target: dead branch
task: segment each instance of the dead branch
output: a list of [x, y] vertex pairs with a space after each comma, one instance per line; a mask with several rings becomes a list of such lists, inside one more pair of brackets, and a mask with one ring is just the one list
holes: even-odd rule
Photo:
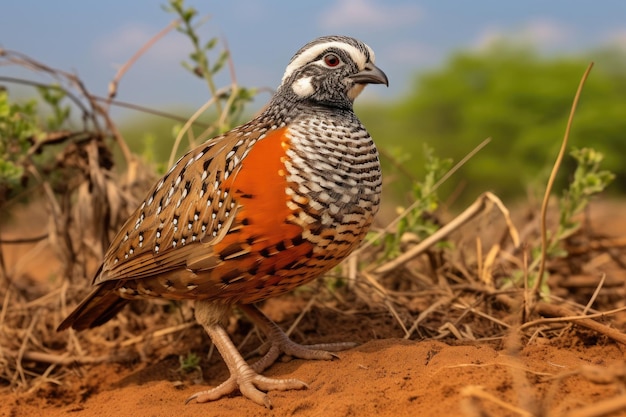
[[626, 334], [618, 330], [593, 320], [593, 318], [603, 318], [619, 312], [626, 311], [626, 306], [609, 311], [586, 315], [577, 315], [566, 307], [541, 302], [536, 305], [536, 313], [549, 318], [543, 318], [528, 322], [520, 326], [520, 330], [524, 330], [536, 326], [543, 324], [552, 323], [570, 322], [592, 330], [608, 337], [622, 344], [626, 344]]
[[516, 248], [519, 244], [518, 233], [510, 218], [509, 212], [498, 197], [489, 192], [481, 194], [474, 203], [455, 218], [432, 235], [425, 239], [419, 244], [395, 259], [377, 268], [374, 273], [379, 274], [383, 274], [395, 269], [413, 259], [431, 246], [450, 235], [453, 231], [457, 230], [463, 225], [484, 211], [489, 207], [488, 203], [493, 203], [499, 208], [506, 221], [511, 238], [515, 243]]

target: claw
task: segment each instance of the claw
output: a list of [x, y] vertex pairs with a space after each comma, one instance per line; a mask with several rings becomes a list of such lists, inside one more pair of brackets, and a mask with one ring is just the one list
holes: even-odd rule
[[269, 409], [273, 408], [271, 402], [264, 391], [278, 390], [282, 391], [296, 389], [304, 389], [309, 388], [307, 384], [297, 379], [274, 379], [263, 376], [253, 371], [249, 366], [245, 365], [244, 369], [239, 369], [236, 373], [230, 376], [228, 380], [221, 384], [217, 387], [195, 393], [188, 398], [185, 402], [185, 405], [194, 400], [198, 403], [203, 403], [216, 400], [233, 392], [238, 389], [242, 395], [256, 403]]
[[331, 353], [349, 349], [358, 345], [351, 342], [329, 343], [310, 345], [302, 345], [292, 341], [278, 326], [257, 308], [253, 305], [240, 305], [240, 307], [250, 318], [269, 338], [270, 347], [263, 357], [254, 363], [251, 367], [257, 372], [261, 372], [269, 367], [277, 360], [281, 353], [300, 359], [315, 360], [330, 360], [339, 359], [338, 355]]

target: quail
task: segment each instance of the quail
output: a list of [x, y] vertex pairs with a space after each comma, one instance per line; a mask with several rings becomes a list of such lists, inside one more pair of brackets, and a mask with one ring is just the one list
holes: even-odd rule
[[[253, 304], [285, 293], [320, 276], [338, 264], [359, 245], [368, 230], [379, 207], [381, 188], [381, 169], [376, 147], [367, 131], [353, 112], [353, 102], [367, 84], [388, 84], [387, 75], [374, 64], [375, 56], [371, 48], [357, 39], [344, 36], [326, 36], [311, 41], [300, 49], [289, 62], [280, 85], [263, 112], [252, 120], [208, 141], [185, 154], [151, 189], [142, 203], [114, 238], [93, 281], [93, 290], [59, 326], [58, 330], [69, 328], [82, 330], [101, 325], [111, 319], [131, 300], [158, 298], [174, 300], [194, 300], [195, 318], [204, 328], [226, 363], [231, 376], [217, 387], [192, 395], [187, 401], [207, 402], [237, 391], [260, 405], [272, 407], [266, 391], [306, 388], [306, 383], [296, 379], [273, 379], [260, 374], [283, 353], [306, 359], [334, 359], [331, 351], [340, 350], [350, 344], [306, 346], [291, 341], [283, 331]], [[256, 363], [248, 366], [223, 327], [224, 318], [235, 304], [269, 337], [270, 350]]]

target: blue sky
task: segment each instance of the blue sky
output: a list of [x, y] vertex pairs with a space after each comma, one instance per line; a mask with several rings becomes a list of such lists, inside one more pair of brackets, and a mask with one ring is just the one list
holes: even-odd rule
[[[346, 34], [360, 38], [375, 50], [378, 65], [388, 73], [391, 86], [385, 93], [379, 85], [365, 91], [368, 99], [399, 97], [412, 83], [412, 76], [416, 71], [439, 66], [452, 52], [466, 48], [480, 49], [501, 38], [532, 43], [546, 53], [574, 53], [598, 46], [613, 44], [626, 48], [626, 0], [585, 1], [581, 0], [526, 0], [522, 2], [495, 0], [458, 1], [432, 0], [318, 0], [314, 2], [265, 0], [194, 1], [187, 2], [209, 18], [199, 30], [204, 39], [215, 36], [226, 39], [231, 50], [239, 83], [243, 85], [275, 88], [290, 57], [303, 44], [318, 36], [328, 34]], [[162, 11], [160, 2], [108, 0], [99, 2], [70, 0], [60, 1], [4, 1], [0, 18], [0, 47], [22, 52], [48, 65], [77, 73], [94, 94], [106, 95], [108, 83], [122, 64], [149, 39], [173, 20], [173, 16]], [[180, 63], [191, 50], [188, 41], [176, 32], [172, 32], [155, 46], [122, 78], [117, 99], [159, 108], [175, 106], [199, 107], [209, 96], [203, 83], [182, 70]], [[0, 66], [0, 74], [32, 78], [32, 74], [6, 66]], [[259, 98], [258, 106], [268, 99], [266, 95]]]

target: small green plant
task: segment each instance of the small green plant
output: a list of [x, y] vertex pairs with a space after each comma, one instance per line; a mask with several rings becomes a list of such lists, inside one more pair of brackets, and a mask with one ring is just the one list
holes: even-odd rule
[[601, 170], [600, 166], [604, 158], [603, 154], [591, 148], [583, 148], [579, 149], [574, 149], [570, 154], [575, 160], [577, 164], [572, 180], [560, 199], [559, 204], [559, 224], [556, 236], [555, 243], [570, 236], [580, 228], [580, 222], [575, 219], [575, 216], [581, 213], [588, 205], [592, 197], [601, 192], [614, 180], [615, 176], [613, 173], [607, 170]]
[[20, 190], [24, 181], [25, 175], [23, 161], [28, 151], [36, 139], [41, 133], [37, 118], [37, 104], [35, 100], [29, 100], [22, 104], [12, 103], [6, 90], [0, 90], [0, 206], [8, 198]]
[[603, 191], [616, 176], [608, 170], [601, 170], [600, 166], [604, 158], [602, 153], [590, 148], [575, 149], [570, 152], [577, 164], [572, 179], [559, 200], [559, 222], [556, 230], [550, 238], [547, 250], [548, 257], [564, 257], [568, 255], [560, 243], [570, 237], [580, 229], [581, 223], [576, 217], [585, 210], [593, 196]]
[[44, 140], [48, 133], [60, 130], [70, 117], [70, 107], [62, 104], [66, 94], [59, 86], [41, 86], [37, 89], [42, 100], [49, 105], [49, 113], [45, 119], [45, 123], [41, 121], [42, 111], [36, 99], [31, 99], [22, 103], [12, 102], [7, 91], [0, 89], [0, 206], [8, 199], [22, 191], [28, 182], [26, 168], [30, 164], [38, 165], [45, 163], [46, 159], [40, 156], [41, 148], [37, 152], [33, 152], [39, 141]]
[[[178, 31], [188, 37], [192, 44], [193, 50], [189, 56], [189, 61], [182, 62], [183, 66], [193, 74], [200, 77], [206, 81], [210, 93], [214, 100], [214, 104], [218, 117], [216, 125], [218, 134], [230, 129], [236, 124], [244, 109], [244, 105], [252, 100], [257, 93], [257, 89], [240, 87], [234, 82], [226, 89], [218, 89], [213, 77], [223, 70], [230, 57], [230, 53], [228, 49], [217, 52], [218, 38], [214, 37], [203, 43], [196, 30], [195, 19], [198, 13], [194, 7], [186, 7], [183, 0], [170, 0], [168, 6], [164, 6], [164, 10], [179, 16], [181, 23], [178, 27]], [[218, 54], [213, 60], [208, 57], [214, 53]]]
[[[603, 154], [591, 148], [582, 148], [571, 151], [570, 155], [576, 162], [576, 167], [569, 185], [563, 192], [558, 204], [559, 212], [559, 221], [556, 231], [550, 235], [546, 253], [548, 258], [564, 257], [568, 255], [561, 243], [578, 231], [581, 225], [576, 217], [585, 210], [593, 196], [603, 191], [615, 177], [611, 171], [599, 169], [604, 158]], [[536, 276], [536, 270], [539, 264], [541, 256], [541, 247], [532, 248], [532, 257], [533, 261], [529, 267], [529, 283], [534, 283]], [[541, 293], [546, 294], [550, 293], [547, 284], [547, 273], [545, 273], [542, 280]], [[510, 280], [516, 283], [520, 282], [523, 275], [520, 271]]]
[[201, 369], [200, 367], [201, 357], [196, 354], [190, 351], [187, 355], [183, 356], [183, 355], [179, 356], [179, 362], [180, 364], [179, 371], [186, 374], [195, 371], [200, 371]]
[[49, 86], [42, 86], [38, 87], [38, 91], [43, 101], [49, 105], [52, 113], [47, 118], [47, 131], [54, 131], [59, 129], [70, 119], [71, 107], [68, 105], [62, 105], [62, 101], [67, 95], [66, 91], [56, 85]]
[[[436, 189], [437, 184], [442, 177], [448, 172], [452, 165], [452, 160], [438, 158], [434, 153], [434, 149], [425, 144], [423, 147], [425, 174], [423, 180], [414, 183], [412, 189], [414, 200], [410, 210], [400, 219], [394, 232], [387, 235], [385, 241], [385, 259], [389, 259], [397, 256], [401, 251], [400, 245], [403, 237], [406, 233], [410, 233], [416, 236], [420, 240], [426, 238], [437, 230], [439, 226], [430, 214], [437, 210], [439, 206], [439, 199]], [[401, 207], [397, 210], [401, 213], [406, 210]]]

